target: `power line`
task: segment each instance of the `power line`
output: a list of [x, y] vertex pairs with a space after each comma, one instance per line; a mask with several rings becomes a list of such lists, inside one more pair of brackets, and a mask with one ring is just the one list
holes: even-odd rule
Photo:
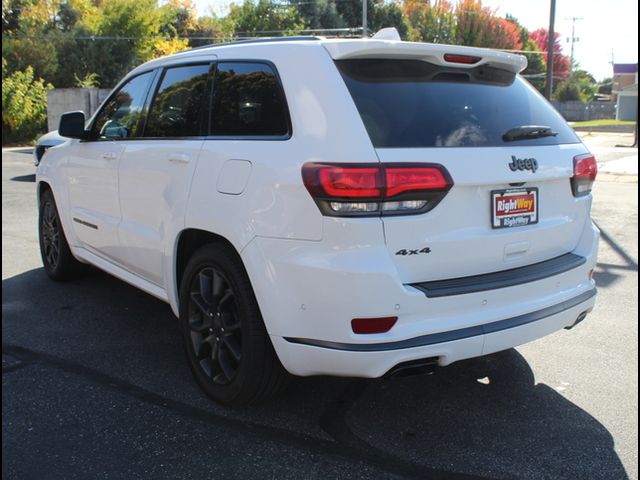
[[[115, 36], [71, 36], [62, 34], [58, 35], [27, 35], [23, 34], [7, 35], [2, 35], [2, 40], [23, 39], [54, 40], [82, 40], [99, 41], [126, 40], [131, 41], [151, 38], [156, 39], [198, 40], [227, 40], [230, 38], [237, 38], [241, 39], [256, 38], [256, 35], [265, 34], [287, 33], [306, 34], [312, 34], [318, 32], [353, 34], [361, 32], [361, 27], [350, 27], [348, 28], [325, 29], [287, 30], [258, 31], [250, 32], [236, 32], [232, 35], [219, 37], [205, 36], [180, 36], [167, 38], [162, 36], [151, 37]], [[547, 52], [535, 50], [521, 50], [483, 47], [475, 47], [489, 50], [520, 54], [528, 54], [545, 55]]]
[[[78, 40], [101, 41], [124, 40], [131, 41], [145, 39], [166, 39], [189, 40], [227, 40], [231, 38], [243, 39], [256, 38], [256, 35], [265, 34], [283, 33], [312, 34], [315, 32], [333, 32], [337, 34], [343, 33], [347, 35], [361, 32], [361, 26], [341, 29], [322, 29], [267, 31], [243, 32], [236, 32], [232, 35], [219, 37], [203, 36], [189, 36], [165, 37], [161, 36], [151, 37], [147, 36], [143, 37], [123, 36], [71, 36], [62, 34], [60, 35], [25, 35], [21, 34], [13, 35], [3, 35], [2, 40], [23, 39], [54, 40]], [[528, 54], [545, 55], [546, 52], [535, 50], [519, 50], [484, 47], [473, 47], [488, 50], [519, 54]]]

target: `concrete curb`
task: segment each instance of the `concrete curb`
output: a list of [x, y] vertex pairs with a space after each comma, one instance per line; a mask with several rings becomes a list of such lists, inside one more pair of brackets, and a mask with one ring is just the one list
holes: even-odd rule
[[576, 126], [571, 127], [577, 132], [592, 133], [598, 134], [601, 133], [629, 133], [633, 134], [636, 125], [630, 124], [632, 125], [614, 125], [586, 127]]
[[32, 153], [33, 147], [34, 146], [23, 146], [21, 147], [4, 147], [2, 148], [2, 152], [11, 152], [28, 153]]

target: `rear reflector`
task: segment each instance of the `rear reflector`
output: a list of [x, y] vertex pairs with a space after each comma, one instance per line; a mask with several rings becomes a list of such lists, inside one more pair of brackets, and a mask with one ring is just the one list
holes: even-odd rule
[[478, 63], [481, 59], [480, 57], [463, 55], [449, 54], [444, 54], [444, 60], [450, 63], [467, 64], [473, 64]]
[[396, 324], [398, 317], [392, 317], [366, 318], [354, 318], [351, 322], [353, 332], [357, 334], [371, 334], [387, 332]]
[[578, 197], [588, 195], [591, 191], [597, 175], [597, 162], [595, 156], [591, 154], [585, 154], [574, 157], [574, 172], [571, 182], [572, 189], [574, 196]]
[[453, 184], [448, 172], [441, 165], [429, 164], [352, 164], [308, 163], [303, 166], [302, 173], [304, 184], [324, 214], [332, 216], [361, 216], [396, 215], [422, 213], [431, 209], [444, 197]]

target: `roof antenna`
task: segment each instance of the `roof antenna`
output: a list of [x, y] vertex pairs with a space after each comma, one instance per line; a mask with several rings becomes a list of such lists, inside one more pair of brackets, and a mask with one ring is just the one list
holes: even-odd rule
[[394, 27], [387, 27], [389, 28], [384, 28], [376, 32], [372, 39], [383, 40], [401, 41], [401, 38], [396, 28]]

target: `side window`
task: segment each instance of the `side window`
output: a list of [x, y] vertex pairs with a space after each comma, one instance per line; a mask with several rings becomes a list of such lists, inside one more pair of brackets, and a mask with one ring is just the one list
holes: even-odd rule
[[269, 65], [260, 63], [226, 62], [220, 62], [217, 67], [214, 85], [214, 93], [211, 124], [213, 136], [282, 136], [288, 133], [287, 111], [281, 89], [274, 71]]
[[144, 137], [176, 137], [197, 136], [202, 134], [200, 128], [202, 112], [207, 102], [207, 81], [210, 65], [192, 65], [170, 68], [166, 70], [152, 104], [148, 117], [144, 133]]
[[138, 134], [138, 130], [147, 91], [154, 72], [148, 72], [135, 77], [121, 87], [119, 91], [108, 100], [97, 116], [92, 128], [95, 137], [100, 138], [122, 139], [134, 137]]

